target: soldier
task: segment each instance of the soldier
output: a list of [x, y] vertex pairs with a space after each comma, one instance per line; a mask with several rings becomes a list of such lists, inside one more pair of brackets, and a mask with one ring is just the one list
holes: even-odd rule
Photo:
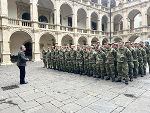
[[95, 67], [96, 63], [96, 51], [95, 53], [94, 48], [90, 47], [89, 50], [89, 65], [88, 76], [91, 76], [96, 77], [96, 71]]
[[64, 51], [62, 46], [60, 46], [59, 55], [59, 69], [60, 71], [64, 71]]
[[133, 57], [134, 53], [135, 53], [133, 48], [131, 47], [131, 43], [130, 42], [126, 42], [125, 44], [128, 49], [130, 50], [132, 57], [128, 57], [128, 61], [129, 75], [130, 81], [133, 81], [133, 70], [134, 66], [133, 61]]
[[71, 70], [71, 73], [74, 73], [75, 72], [76, 58], [76, 52], [74, 48], [76, 47], [73, 45], [72, 44], [70, 52], [71, 62], [70, 66]]
[[51, 62], [51, 52], [49, 46], [48, 49], [46, 56], [47, 65], [47, 69], [48, 68], [52, 67], [50, 66]]
[[149, 75], [150, 73], [150, 47], [149, 42], [146, 42], [145, 44], [147, 56], [147, 60], [149, 68]]
[[82, 75], [83, 74], [83, 70], [82, 66], [83, 64], [81, 63], [83, 63], [82, 59], [83, 61], [83, 53], [82, 52], [84, 51], [81, 51], [80, 45], [77, 45], [76, 56], [76, 73]]
[[56, 69], [55, 62], [55, 53], [54, 46], [52, 46], [51, 53], [51, 61], [52, 69]]
[[119, 42], [118, 45], [119, 46], [117, 52], [117, 66], [118, 76], [116, 82], [121, 82], [122, 79], [125, 78], [125, 84], [128, 84], [129, 79], [128, 72], [129, 72], [128, 65], [128, 57], [131, 57], [132, 56], [130, 50], [128, 48], [124, 47], [123, 42]]
[[55, 56], [54, 63], [55, 61], [54, 65], [55, 63], [55, 69], [58, 70], [60, 69], [59, 62], [59, 47], [56, 42], [55, 51], [54, 52]]
[[66, 72], [70, 73], [71, 71], [71, 66], [70, 68], [71, 64], [70, 53], [70, 46], [68, 45], [66, 46], [65, 57], [65, 62], [66, 68]]
[[134, 43], [130, 44], [132, 45], [133, 51], [132, 50], [133, 62], [134, 66], [133, 71], [133, 77], [136, 78], [137, 78], [138, 74], [138, 64], [139, 66], [138, 59], [138, 49], [137, 49], [135, 44]]
[[89, 51], [87, 50], [89, 50], [87, 44], [83, 51], [83, 57], [84, 65], [83, 63], [84, 67], [84, 73], [82, 74], [87, 75], [88, 73], [88, 68], [89, 60], [88, 59], [89, 55]]
[[106, 55], [106, 63], [105, 61], [106, 65], [105, 68], [106, 66], [106, 71], [107, 75], [106, 80], [110, 80], [111, 77], [113, 83], [115, 80], [115, 65], [114, 64], [116, 56], [116, 50], [112, 48], [111, 49], [111, 44], [107, 44], [105, 53]]
[[99, 47], [97, 51], [96, 58], [96, 77], [99, 78], [104, 79], [105, 71], [105, 65], [106, 55], [105, 54], [100, 47]]
[[145, 74], [146, 76], [146, 71], [147, 61], [147, 57], [146, 50], [144, 46], [144, 44], [141, 40], [140, 44], [142, 53], [143, 63], [144, 76]]
[[42, 60], [43, 58], [44, 67], [42, 68], [46, 68], [47, 66], [46, 55], [47, 53], [43, 47], [42, 54]]

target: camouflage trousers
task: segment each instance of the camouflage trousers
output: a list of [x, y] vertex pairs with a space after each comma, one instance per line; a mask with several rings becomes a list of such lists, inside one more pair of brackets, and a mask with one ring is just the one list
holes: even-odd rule
[[138, 75], [138, 65], [139, 67], [138, 61], [133, 61], [134, 66], [133, 71], [133, 76], [136, 78]]
[[82, 60], [78, 59], [76, 61], [76, 67], [75, 71], [76, 69], [75, 73], [79, 74], [83, 74], [83, 64]]
[[43, 59], [44, 67], [47, 68], [47, 63], [46, 59]]
[[129, 70], [128, 67], [128, 63], [127, 62], [125, 63], [119, 63], [121, 62], [117, 63], [117, 64], [118, 77], [117, 78], [121, 80], [123, 78], [125, 78], [126, 81], [129, 81], [129, 77], [128, 74]]
[[88, 69], [88, 76], [95, 76], [96, 74], [96, 69], [95, 66], [96, 68], [96, 63], [94, 62], [89, 62]]
[[96, 77], [98, 78], [102, 77], [100, 78], [104, 78], [105, 74], [105, 65], [102, 63], [96, 63]]
[[115, 68], [114, 63], [106, 63], [105, 67], [106, 69], [107, 76], [111, 78], [115, 78]]
[[133, 79], [133, 70], [134, 66], [133, 62], [128, 62], [129, 73], [128, 71], [129, 77], [131, 79]]
[[144, 66], [143, 61], [139, 61], [138, 74], [141, 76], [145, 75], [144, 74], [144, 67], [143, 69]]
[[83, 63], [84, 69], [84, 75], [87, 75], [88, 73], [89, 64], [88, 60], [84, 60], [84, 65]]

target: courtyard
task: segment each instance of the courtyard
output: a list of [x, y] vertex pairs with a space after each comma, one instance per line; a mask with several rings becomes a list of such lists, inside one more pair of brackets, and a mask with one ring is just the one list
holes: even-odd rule
[[[29, 83], [25, 85], [19, 85], [19, 70], [15, 64], [8, 66], [0, 66], [0, 113], [150, 113], [150, 76], [148, 73], [144, 78], [139, 77], [132, 82], [130, 82], [128, 86], [123, 83], [112, 83], [111, 81], [107, 81], [85, 76], [82, 76], [68, 73], [60, 72], [59, 71], [42, 68], [43, 66], [42, 62], [29, 62], [26, 71], [26, 78]], [[13, 89], [3, 89], [3, 87], [9, 86], [16, 85], [17, 87]]]

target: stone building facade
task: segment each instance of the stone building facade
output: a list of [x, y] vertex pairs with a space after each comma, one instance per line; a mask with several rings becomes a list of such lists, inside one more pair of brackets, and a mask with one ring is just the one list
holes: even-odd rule
[[[149, 40], [150, 36], [150, 0], [111, 0], [111, 19], [110, 16], [110, 0], [0, 0], [0, 59], [1, 65], [6, 64], [11, 64], [13, 57], [17, 56], [17, 52], [19, 51], [19, 47], [23, 44], [26, 46], [27, 50], [26, 55], [30, 57], [34, 61], [39, 61], [41, 57], [41, 51], [43, 47], [47, 48], [51, 46], [55, 46], [55, 42], [60, 46], [64, 46], [68, 44], [72, 45], [78, 45], [76, 44], [84, 45], [86, 44], [91, 45], [98, 41], [102, 44], [107, 41], [116, 42], [120, 40], [133, 42], [142, 40], [144, 41]], [[110, 28], [111, 30], [111, 39], [110, 36]], [[111, 28], [109, 27], [111, 23]]]

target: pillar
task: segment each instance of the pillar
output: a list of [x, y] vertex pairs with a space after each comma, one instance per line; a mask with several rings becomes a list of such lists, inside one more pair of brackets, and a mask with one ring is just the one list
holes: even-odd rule
[[74, 11], [73, 16], [73, 24], [74, 32], [77, 32], [77, 6], [78, 5], [74, 4], [74, 9], [73, 13]]
[[56, 1], [54, 13], [54, 16], [55, 22], [54, 22], [56, 26], [56, 30], [59, 31], [60, 29], [60, 5], [59, 1]]
[[127, 34], [127, 32], [129, 29], [129, 19], [126, 11], [122, 13], [124, 14], [123, 17], [123, 28], [124, 34]]
[[5, 30], [3, 27], [1, 34], [2, 39], [1, 44], [2, 49], [1, 47], [2, 51], [1, 49], [1, 65], [6, 65], [13, 64], [11, 62], [10, 55], [11, 55], [10, 51], [10, 47], [9, 38], [11, 38], [7, 36], [9, 36], [9, 32], [7, 28]]
[[87, 31], [88, 29], [88, 33], [90, 33], [91, 29], [91, 18], [90, 11], [88, 9], [87, 13], [86, 26]]
[[31, 60], [36, 61], [41, 61], [41, 57], [40, 53], [41, 55], [40, 48], [40, 41], [39, 43], [40, 39], [38, 31], [37, 33], [34, 33], [34, 40], [32, 44], [33, 52], [33, 59]]
[[38, 0], [32, 0], [34, 1], [30, 2], [30, 11], [31, 17], [31, 21], [33, 21], [33, 27], [36, 28], [38, 27], [38, 22], [37, 24], [38, 20]]
[[1, 14], [0, 15], [3, 17], [8, 17], [8, 4], [7, 0], [0, 0], [0, 10]]

